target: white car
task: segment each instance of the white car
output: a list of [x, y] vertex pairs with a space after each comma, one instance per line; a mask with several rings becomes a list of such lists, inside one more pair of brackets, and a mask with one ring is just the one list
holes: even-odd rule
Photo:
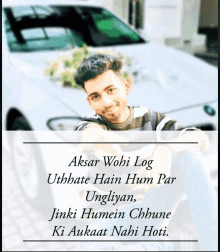
[[[133, 86], [129, 99], [129, 106], [144, 106], [156, 111], [168, 114], [183, 126], [195, 126], [205, 130], [217, 130], [217, 100], [218, 74], [216, 68], [186, 53], [147, 41], [135, 30], [114, 14], [93, 2], [88, 1], [58, 0], [33, 0], [29, 1], [19, 0], [3, 0], [2, 17], [3, 73], [3, 111], [2, 118], [3, 130], [23, 130], [48, 131], [67, 128], [71, 125], [75, 126], [81, 117], [92, 112], [86, 101], [86, 97], [83, 90], [67, 87], [63, 87], [53, 82], [44, 74], [44, 70], [50, 60], [59, 56], [67, 54], [70, 47], [81, 47], [85, 42], [88, 46], [108, 50], [113, 49], [134, 59], [137, 64], [136, 69], [141, 72], [143, 78], [139, 78]], [[33, 201], [39, 201], [40, 190], [35, 193], [36, 197], [31, 198], [28, 194], [28, 183], [21, 184], [26, 197]], [[20, 181], [29, 180], [29, 175], [22, 179], [22, 173], [18, 173]], [[16, 150], [16, 139], [12, 145]]]

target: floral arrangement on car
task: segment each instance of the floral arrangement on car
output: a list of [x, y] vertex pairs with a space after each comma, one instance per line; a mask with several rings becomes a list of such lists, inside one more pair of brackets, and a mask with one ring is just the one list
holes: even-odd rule
[[86, 57], [90, 54], [95, 53], [102, 53], [110, 55], [114, 55], [122, 60], [124, 64], [123, 66], [122, 73], [123, 78], [129, 79], [132, 84], [132, 80], [133, 74], [135, 78], [135, 73], [130, 73], [130, 71], [132, 64], [132, 60], [130, 57], [126, 57], [120, 53], [119, 53], [115, 51], [105, 51], [100, 50], [84, 45], [84, 46], [80, 48], [74, 49], [71, 51], [71, 55], [63, 56], [58, 57], [51, 61], [48, 67], [44, 70], [44, 74], [48, 76], [49, 76], [51, 81], [59, 81], [63, 87], [71, 87], [79, 89], [81, 89], [81, 87], [76, 84], [74, 78], [76, 72], [78, 68], [84, 59]]

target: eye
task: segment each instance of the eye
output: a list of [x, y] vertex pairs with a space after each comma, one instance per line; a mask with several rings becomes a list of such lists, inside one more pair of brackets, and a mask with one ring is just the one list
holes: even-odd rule
[[113, 94], [115, 92], [116, 88], [112, 88], [114, 87], [110, 88], [107, 90], [107, 94]]
[[96, 94], [92, 96], [91, 99], [93, 101], [97, 101], [99, 99], [99, 95]]

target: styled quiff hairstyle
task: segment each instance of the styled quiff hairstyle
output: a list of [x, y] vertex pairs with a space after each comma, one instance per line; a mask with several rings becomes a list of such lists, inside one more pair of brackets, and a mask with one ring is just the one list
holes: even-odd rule
[[116, 74], [120, 74], [120, 71], [123, 65], [122, 61], [118, 58], [113, 56], [102, 54], [94, 54], [90, 56], [84, 59], [84, 60], [78, 68], [74, 78], [76, 83], [80, 86], [84, 88], [84, 83], [89, 80], [94, 78], [108, 70], [113, 70]]

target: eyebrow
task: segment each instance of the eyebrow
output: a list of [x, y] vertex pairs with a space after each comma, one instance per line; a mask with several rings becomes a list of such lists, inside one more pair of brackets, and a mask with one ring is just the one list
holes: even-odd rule
[[[103, 92], [104, 91], [113, 86], [115, 85], [112, 84], [110, 85], [105, 88], [104, 88]], [[88, 95], [88, 97], [90, 97], [96, 94], [98, 94], [98, 92], [94, 92]]]

